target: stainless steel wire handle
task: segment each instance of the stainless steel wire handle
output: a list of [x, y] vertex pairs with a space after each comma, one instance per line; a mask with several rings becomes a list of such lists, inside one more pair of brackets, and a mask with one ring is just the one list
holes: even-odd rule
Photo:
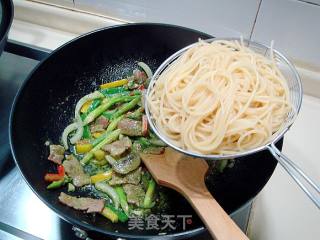
[[277, 159], [280, 164], [294, 180], [299, 186], [307, 195], [314, 203], [320, 210], [320, 186], [315, 183], [311, 178], [307, 176], [299, 166], [292, 161], [286, 156], [278, 150], [276, 146], [272, 143], [267, 147], [273, 156]]

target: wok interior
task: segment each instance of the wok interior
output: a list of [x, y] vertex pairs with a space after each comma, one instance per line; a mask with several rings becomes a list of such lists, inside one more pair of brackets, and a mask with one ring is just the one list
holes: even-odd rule
[[[133, 24], [103, 30], [92, 33], [76, 40], [56, 51], [34, 71], [24, 85], [18, 96], [12, 113], [11, 124], [11, 137], [12, 149], [17, 163], [26, 180], [40, 198], [56, 211], [61, 216], [74, 224], [110, 235], [119, 236], [126, 236], [120, 234], [127, 234], [132, 237], [157, 235], [159, 230], [146, 230], [142, 232], [138, 230], [128, 230], [128, 223], [122, 224], [112, 224], [99, 215], [94, 216], [66, 207], [58, 202], [59, 190], [47, 191], [43, 175], [55, 166], [47, 160], [48, 150], [44, 141], [58, 142], [64, 127], [72, 121], [73, 113], [77, 101], [82, 96], [96, 89], [102, 82], [113, 81], [124, 77], [135, 68], [137, 61], [142, 61], [148, 64], [154, 71], [170, 55], [189, 44], [195, 42], [200, 38], [206, 39], [209, 35], [188, 29], [174, 26], [157, 24]], [[229, 168], [222, 174], [210, 175], [207, 180], [208, 186], [213, 195], [229, 214], [233, 212], [257, 194], [268, 180], [276, 166], [276, 162], [268, 152], [264, 151], [247, 157], [236, 162], [234, 168]], [[196, 230], [193, 234], [204, 230], [201, 222], [185, 199], [176, 193], [171, 191], [172, 209], [164, 214], [177, 215], [193, 215], [193, 223], [187, 226], [187, 230]], [[182, 225], [177, 225], [176, 229], [168, 232], [171, 233], [189, 234], [187, 232], [182, 233]]]

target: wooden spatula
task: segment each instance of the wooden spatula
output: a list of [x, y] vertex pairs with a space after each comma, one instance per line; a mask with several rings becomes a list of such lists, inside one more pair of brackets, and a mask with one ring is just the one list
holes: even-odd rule
[[208, 167], [207, 163], [203, 160], [198, 158], [193, 158], [182, 154], [170, 148], [166, 148], [165, 154], [159, 155], [141, 154], [141, 158], [152, 175], [159, 185], [165, 186], [173, 189], [181, 193], [186, 198], [196, 211], [206, 226], [210, 233], [215, 239], [222, 240], [243, 240], [248, 238], [239, 228], [211, 195], [206, 186], [204, 180]]

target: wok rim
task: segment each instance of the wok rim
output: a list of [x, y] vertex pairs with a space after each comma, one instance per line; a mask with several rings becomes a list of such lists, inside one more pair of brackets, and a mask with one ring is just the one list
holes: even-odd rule
[[[158, 26], [183, 29], [196, 33], [205, 34], [209, 37], [213, 37], [212, 36], [203, 32], [190, 28], [172, 24], [160, 23], [126, 23], [128, 24], [123, 24], [105, 27], [94, 30], [83, 34], [65, 43], [53, 51], [35, 66], [21, 85], [18, 90], [15, 96], [11, 107], [9, 119], [9, 143], [13, 159], [23, 179], [39, 199], [62, 219], [73, 226], [81, 227], [81, 229], [96, 232], [110, 237], [130, 239], [164, 239], [168, 238], [181, 239], [185, 237], [193, 237], [206, 231], [204, 225], [191, 230], [182, 231], [178, 233], [169, 233], [165, 235], [140, 235], [123, 233], [112, 231], [108, 231], [95, 226], [95, 225], [80, 221], [74, 218], [70, 217], [62, 211], [57, 208], [43, 197], [41, 195], [27, 179], [20, 166], [19, 161], [16, 156], [16, 151], [13, 142], [13, 124], [16, 112], [16, 106], [21, 99], [20, 95], [21, 95], [34, 74], [42, 64], [45, 64], [51, 56], [62, 50], [67, 46], [75, 42], [80, 39], [87, 37], [89, 35], [104, 31], [110, 29], [123, 28], [135, 26]], [[229, 214], [231, 218], [246, 207], [253, 201], [254, 197], [252, 197], [234, 211]], [[271, 174], [267, 180], [273, 175]]]
[[[10, 29], [13, 21], [14, 15], [14, 6], [12, 0], [4, 1], [5, 0], [0, 0], [2, 4], [1, 3], [2, 12], [3, 10], [2, 17], [0, 20], [0, 45], [5, 44], [7, 40]], [[8, 10], [7, 12], [3, 12], [6, 10]], [[1, 56], [1, 52], [0, 54]]]

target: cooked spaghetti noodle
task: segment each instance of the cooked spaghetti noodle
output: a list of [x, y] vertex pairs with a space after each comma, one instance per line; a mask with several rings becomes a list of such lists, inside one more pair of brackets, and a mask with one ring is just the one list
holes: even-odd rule
[[159, 77], [147, 98], [151, 114], [159, 131], [176, 146], [201, 154], [231, 154], [255, 148], [267, 142], [273, 134], [280, 129], [290, 110], [289, 91], [286, 80], [278, 68], [274, 59], [272, 50], [269, 58], [255, 52], [237, 41], [226, 41], [218, 40], [211, 43], [202, 41], [190, 48], [164, 70]]

